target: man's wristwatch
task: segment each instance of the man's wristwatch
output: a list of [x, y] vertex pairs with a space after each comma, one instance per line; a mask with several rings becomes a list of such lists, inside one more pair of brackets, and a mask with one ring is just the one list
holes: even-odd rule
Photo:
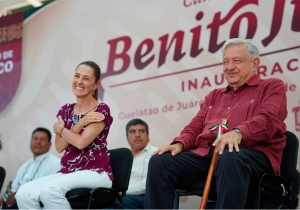
[[232, 129], [235, 130], [237, 132], [242, 134], [242, 132], [237, 128]]
[[[241, 134], [242, 136], [242, 132], [237, 128], [233, 128], [233, 130], [237, 131], [236, 132]], [[241, 138], [240, 143], [242, 143], [242, 139]]]

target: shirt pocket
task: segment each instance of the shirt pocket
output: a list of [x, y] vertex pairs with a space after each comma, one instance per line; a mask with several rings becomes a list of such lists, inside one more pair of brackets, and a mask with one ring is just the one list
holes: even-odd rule
[[234, 127], [238, 126], [249, 119], [249, 113], [253, 106], [254, 100], [252, 97], [251, 99], [245, 100], [237, 103], [236, 102], [234, 106], [227, 108], [226, 115], [226, 116], [229, 120], [229, 124], [230, 128], [234, 128]]

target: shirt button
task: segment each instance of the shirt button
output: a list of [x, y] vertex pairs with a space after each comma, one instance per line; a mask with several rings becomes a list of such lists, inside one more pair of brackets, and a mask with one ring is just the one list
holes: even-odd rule
[[234, 94], [234, 98], [236, 95], [237, 94]]
[[230, 107], [228, 107], [228, 110], [230, 110]]

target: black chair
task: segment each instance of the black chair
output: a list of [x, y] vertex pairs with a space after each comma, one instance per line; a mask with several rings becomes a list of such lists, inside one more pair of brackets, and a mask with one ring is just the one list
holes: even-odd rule
[[2, 188], [6, 175], [6, 171], [1, 165], [0, 168], [0, 193]]
[[133, 156], [131, 152], [128, 148], [118, 148], [116, 149], [112, 149], [108, 151], [110, 155], [111, 165], [113, 171], [114, 179], [112, 184], [112, 188], [103, 188], [103, 187], [91, 189], [92, 188], [80, 188], [74, 189], [66, 193], [66, 197], [70, 203], [72, 209], [108, 208], [122, 208], [122, 201], [125, 195], [128, 188], [131, 171], [133, 159]]
[[[254, 208], [258, 209], [262, 207], [267, 208], [288, 208], [292, 209], [298, 207], [299, 183], [299, 172], [296, 170], [298, 154], [299, 142], [297, 136], [293, 133], [287, 130], [286, 135], [287, 136], [286, 143], [286, 147], [284, 148], [282, 160], [281, 165], [281, 176], [277, 176], [273, 174], [264, 174], [260, 179], [259, 183], [253, 184], [249, 187], [249, 193], [248, 197], [247, 204], [253, 204]], [[179, 209], [179, 197], [182, 196], [196, 195], [202, 197], [203, 191], [205, 184], [205, 179], [187, 187], [179, 187], [175, 192], [174, 209]], [[216, 188], [214, 180], [213, 180], [211, 185], [211, 189], [208, 198], [207, 204], [207, 208], [213, 207], [217, 199], [217, 195]]]

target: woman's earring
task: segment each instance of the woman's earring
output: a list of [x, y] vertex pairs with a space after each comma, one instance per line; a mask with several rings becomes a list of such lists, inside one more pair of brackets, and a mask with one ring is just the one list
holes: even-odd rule
[[95, 91], [96, 90], [93, 90], [92, 95], [94, 95]]

